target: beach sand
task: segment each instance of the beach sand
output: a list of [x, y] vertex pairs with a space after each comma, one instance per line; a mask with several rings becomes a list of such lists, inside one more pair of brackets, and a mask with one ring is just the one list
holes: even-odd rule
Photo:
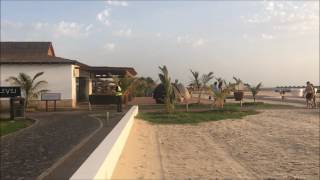
[[133, 128], [115, 171], [113, 178], [126, 179], [190, 179], [199, 178], [203, 179], [224, 178], [230, 178], [234, 179], [245, 178], [255, 179], [260, 178], [292, 178], [319, 179], [319, 110], [302, 109], [282, 110], [263, 110], [262, 114], [248, 116], [240, 120], [227, 120], [212, 122], [201, 123], [197, 125], [153, 125], [141, 120], [136, 120]]
[[135, 121], [122, 154], [115, 170], [112, 179], [163, 179], [163, 175], [161, 165], [161, 163], [157, 134], [157, 130], [153, 129], [157, 127], [151, 125], [147, 122], [139, 119], [135, 119]]

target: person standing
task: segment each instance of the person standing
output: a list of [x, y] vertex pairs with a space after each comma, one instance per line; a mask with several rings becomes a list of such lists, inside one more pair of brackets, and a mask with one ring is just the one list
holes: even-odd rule
[[312, 83], [310, 84], [312, 88], [312, 95], [313, 93], [312, 100], [312, 107], [316, 108], [316, 91], [314, 86]]
[[122, 112], [122, 90], [120, 86], [120, 83], [117, 83], [116, 86], [116, 92], [115, 94], [117, 98], [117, 112]]
[[213, 87], [213, 91], [215, 92], [219, 92], [218, 82], [216, 82], [218, 81], [214, 82]]
[[306, 100], [307, 108], [311, 108], [312, 107], [312, 103], [314, 94], [314, 89], [309, 81], [306, 83], [306, 85], [305, 92], [304, 90]]
[[284, 102], [285, 98], [285, 90], [283, 89], [280, 90], [281, 101]]

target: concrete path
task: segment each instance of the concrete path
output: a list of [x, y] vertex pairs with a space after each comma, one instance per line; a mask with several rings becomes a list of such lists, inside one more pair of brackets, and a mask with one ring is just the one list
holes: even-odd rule
[[126, 112], [127, 110], [123, 111], [125, 112], [120, 113], [112, 112], [108, 121], [102, 116], [106, 113], [101, 111], [99, 112], [95, 112], [95, 115], [90, 116], [100, 121], [101, 126], [97, 129], [91, 134], [84, 139], [74, 148], [59, 161], [55, 163], [52, 167], [48, 169], [44, 172], [37, 178], [47, 180], [59, 179], [60, 180], [65, 179], [69, 179], [96, 148], [111, 131], [120, 120]]
[[47, 113], [35, 113], [28, 116], [37, 120], [37, 122], [33, 126], [20, 132], [1, 138], [1, 163], [0, 170], [1, 174], [0, 179], [35, 179], [46, 170], [59, 160], [86, 137], [94, 132], [101, 124], [98, 119], [89, 116], [89, 112], [51, 112]]

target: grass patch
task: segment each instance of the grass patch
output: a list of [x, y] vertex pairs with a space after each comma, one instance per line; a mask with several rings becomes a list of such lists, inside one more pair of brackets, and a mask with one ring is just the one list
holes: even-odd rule
[[243, 102], [243, 107], [251, 108], [264, 109], [279, 109], [284, 108], [282, 109], [289, 108], [296, 108], [295, 106], [282, 104], [272, 104], [261, 102], [245, 102], [244, 104]]
[[232, 110], [228, 109], [225, 109], [221, 110], [215, 110], [196, 112], [177, 112], [170, 114], [168, 114], [164, 112], [140, 112], [138, 116], [138, 118], [154, 123], [163, 124], [176, 124], [197, 123], [211, 121], [216, 121], [226, 119], [240, 119], [245, 116], [257, 114], [259, 112], [252, 110], [238, 110], [236, 109]]
[[26, 119], [14, 120], [4, 120], [0, 119], [0, 136], [6, 135], [7, 134], [12, 133], [21, 129], [25, 128], [33, 123], [32, 121]]
[[[233, 111], [231, 110], [236, 110], [261, 109], [280, 109], [297, 108], [291, 105], [279, 104], [272, 104], [261, 102], [244, 102], [242, 108], [240, 107], [240, 103], [226, 103], [224, 106], [224, 110], [228, 110]], [[164, 104], [154, 104], [152, 105], [139, 105], [139, 110], [144, 111], [163, 111], [165, 108]], [[191, 103], [193, 104], [189, 104], [189, 110], [192, 111], [207, 111], [212, 109], [212, 104], [203, 104]], [[183, 104], [176, 104], [175, 107], [176, 111], [185, 111], [187, 105]], [[218, 110], [220, 109], [214, 108], [213, 107], [214, 110]]]

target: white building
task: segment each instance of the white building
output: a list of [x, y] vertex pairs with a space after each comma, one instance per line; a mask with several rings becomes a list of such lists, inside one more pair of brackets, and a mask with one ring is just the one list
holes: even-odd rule
[[[76, 107], [78, 101], [85, 101], [88, 99], [88, 95], [92, 93], [92, 82], [98, 77], [109, 75], [117, 75], [121, 76], [126, 75], [133, 76], [137, 74], [133, 68], [109, 67], [92, 67], [74, 60], [67, 59], [56, 56], [51, 42], [1, 42], [0, 74], [0, 86], [12, 86], [5, 80], [11, 76], [18, 76], [19, 73], [24, 72], [32, 77], [39, 72], [45, 72], [38, 80], [44, 80], [48, 82], [46, 89], [53, 93], [61, 93], [61, 101], [57, 102], [57, 107]], [[44, 102], [38, 101], [38, 105], [44, 106]]]

